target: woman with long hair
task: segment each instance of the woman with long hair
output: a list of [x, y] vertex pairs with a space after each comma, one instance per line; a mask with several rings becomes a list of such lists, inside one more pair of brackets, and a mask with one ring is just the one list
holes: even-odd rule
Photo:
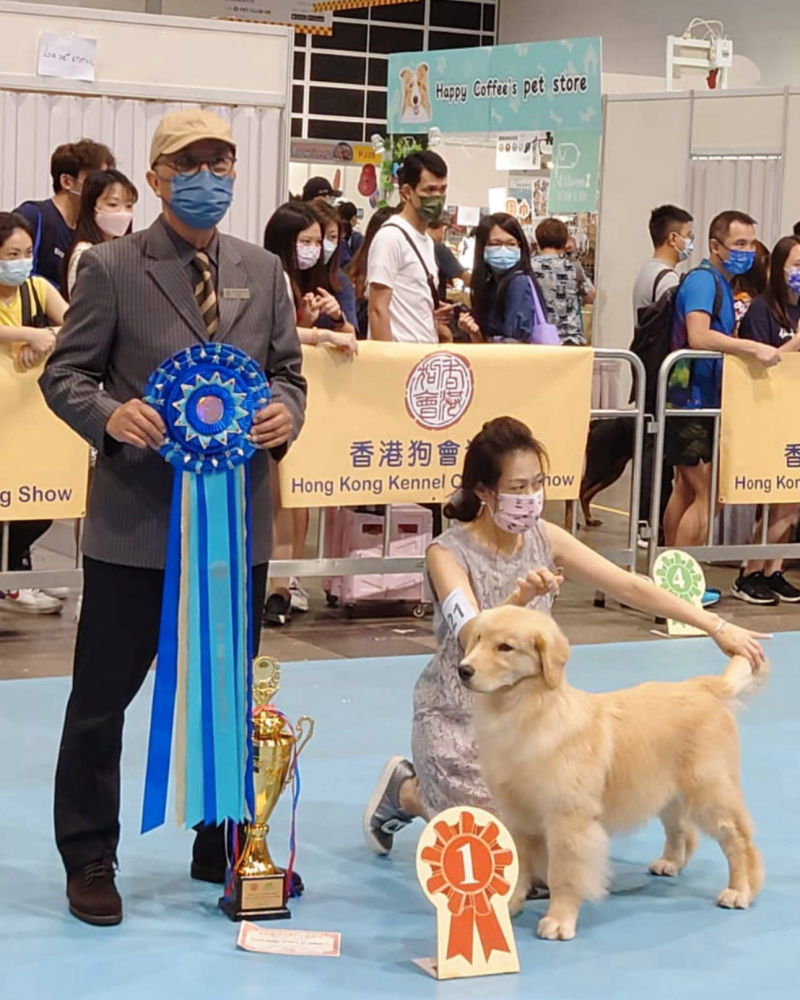
[[[776, 348], [783, 354], [800, 350], [800, 236], [786, 236], [779, 240], [773, 249], [769, 265], [769, 279], [765, 292], [753, 300], [741, 321], [738, 337], [764, 343]], [[782, 559], [767, 560], [749, 560], [742, 567], [731, 589], [733, 596], [752, 604], [775, 605], [780, 602], [800, 603], [800, 591], [784, 577]], [[767, 538], [768, 544], [779, 544], [786, 541], [800, 514], [800, 504], [769, 504]], [[752, 541], [760, 539], [763, 525], [757, 521]]]
[[462, 312], [459, 318], [459, 328], [474, 337], [479, 334], [487, 341], [529, 343], [535, 323], [535, 295], [541, 303], [541, 297], [532, 273], [527, 241], [519, 221], [507, 213], [498, 213], [482, 218], [475, 235], [475, 252], [471, 283], [472, 295], [472, 312]]
[[339, 306], [338, 318], [322, 312], [317, 322], [319, 326], [343, 329], [345, 325], [355, 331], [357, 322], [355, 293], [351, 280], [341, 269], [341, 259], [343, 224], [336, 208], [323, 198], [316, 198], [309, 203], [319, 220], [323, 230], [322, 261], [326, 269], [326, 279], [323, 289], [334, 297]]
[[90, 247], [127, 234], [131, 231], [134, 206], [138, 199], [138, 192], [134, 184], [122, 173], [115, 169], [91, 172], [83, 183], [79, 212], [72, 243], [65, 257], [62, 278], [62, 291], [66, 299], [70, 299], [75, 284], [80, 257]]
[[383, 206], [374, 212], [368, 224], [362, 241], [353, 256], [348, 269], [348, 274], [354, 286], [356, 297], [358, 322], [357, 326], [359, 339], [366, 339], [368, 335], [368, 280], [367, 271], [369, 252], [373, 241], [377, 233], [386, 221], [401, 210], [402, 206]]
[[[319, 217], [309, 203], [290, 201], [279, 207], [267, 223], [264, 236], [264, 247], [280, 258], [295, 308], [299, 335], [302, 343], [311, 345], [324, 344], [353, 353], [356, 347], [353, 327], [347, 321], [338, 302], [328, 289], [328, 270], [323, 257], [323, 227]], [[335, 329], [320, 327], [317, 322], [321, 316], [328, 316]]]
[[[291, 201], [279, 207], [267, 223], [264, 236], [264, 247], [278, 256], [282, 262], [288, 290], [295, 309], [298, 336], [302, 344], [313, 346], [324, 345], [351, 355], [357, 353], [358, 345], [353, 328], [346, 322], [339, 304], [326, 288], [327, 269], [323, 259], [323, 227], [318, 216], [307, 202]], [[270, 475], [273, 510], [273, 559], [286, 560], [302, 558], [308, 526], [308, 510], [301, 508], [287, 509], [282, 506], [277, 466], [272, 462]], [[264, 611], [265, 624], [276, 627], [288, 624], [293, 611], [306, 612], [309, 608], [309, 596], [297, 578], [273, 578]], [[322, 316], [328, 316], [336, 326], [335, 330], [319, 325]]]
[[492, 809], [491, 799], [480, 772], [473, 733], [471, 695], [460, 683], [457, 670], [479, 611], [505, 604], [534, 608], [549, 614], [564, 576], [611, 594], [621, 603], [654, 616], [681, 620], [708, 633], [726, 655], [744, 654], [756, 668], [765, 659], [757, 635], [657, 588], [649, 579], [623, 570], [541, 515], [548, 462], [545, 450], [526, 425], [511, 417], [500, 417], [486, 423], [467, 448], [460, 490], [445, 509], [445, 515], [457, 523], [433, 541], [426, 552], [426, 574], [433, 598], [437, 650], [415, 686], [412, 736], [413, 764], [399, 756], [389, 759], [363, 815], [363, 828], [368, 845], [380, 855], [390, 852], [395, 832], [418, 816], [429, 818], [451, 805], [472, 805]]

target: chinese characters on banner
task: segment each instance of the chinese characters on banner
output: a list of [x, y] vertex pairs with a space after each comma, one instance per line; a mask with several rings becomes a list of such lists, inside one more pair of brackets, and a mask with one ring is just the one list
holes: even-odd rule
[[769, 503], [800, 503], [800, 426], [796, 414], [797, 387], [800, 380], [800, 354], [785, 355], [780, 365], [770, 369], [729, 356], [725, 358], [723, 376], [720, 456], [720, 500], [732, 504]]
[[486, 421], [508, 414], [525, 422], [545, 445], [551, 458], [547, 491], [550, 499], [570, 499], [578, 495], [589, 419], [592, 370], [592, 350], [505, 345], [470, 345], [435, 348], [425, 345], [366, 342], [353, 360], [324, 348], [304, 347], [303, 370], [309, 382], [307, 419], [301, 434], [279, 465], [283, 505], [290, 507], [443, 501], [458, 488], [467, 444]]

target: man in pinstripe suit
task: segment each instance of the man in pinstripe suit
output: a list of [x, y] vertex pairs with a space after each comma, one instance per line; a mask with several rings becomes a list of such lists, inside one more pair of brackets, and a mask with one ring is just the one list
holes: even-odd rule
[[[148, 376], [166, 357], [198, 341], [224, 341], [244, 350], [261, 364], [271, 383], [272, 403], [257, 415], [251, 434], [260, 449], [251, 461], [253, 524], [253, 624], [258, 635], [271, 545], [271, 523], [268, 452], [279, 459], [303, 425], [306, 389], [294, 316], [279, 260], [264, 250], [216, 232], [216, 225], [230, 204], [235, 176], [235, 148], [228, 125], [211, 113], [189, 110], [170, 113], [160, 122], [153, 137], [148, 182], [162, 202], [163, 214], [145, 231], [95, 247], [82, 256], [71, 308], [39, 384], [50, 407], [99, 451], [84, 534], [84, 595], [74, 657], [73, 683], [65, 720], [55, 783], [55, 836], [67, 873], [67, 892], [71, 913], [90, 924], [115, 924], [122, 919], [122, 904], [114, 883], [119, 826], [119, 767], [124, 712], [141, 685], [156, 653], [173, 470], [156, 452], [165, 432], [160, 416], [141, 399]], [[224, 844], [215, 827], [198, 833], [193, 874], [211, 881], [224, 872]]]

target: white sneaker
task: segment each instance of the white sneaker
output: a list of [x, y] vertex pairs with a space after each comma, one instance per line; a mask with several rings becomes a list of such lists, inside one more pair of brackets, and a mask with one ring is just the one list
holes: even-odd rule
[[42, 593], [54, 598], [64, 601], [69, 597], [69, 588], [65, 587], [57, 587], [55, 588], [42, 588]]
[[62, 612], [62, 602], [56, 598], [50, 596], [39, 589], [23, 589], [16, 591], [7, 590], [0, 592], [0, 609], [17, 613], [34, 614], [53, 614]]
[[304, 613], [309, 611], [309, 596], [307, 592], [296, 578], [292, 577], [289, 582], [289, 591], [291, 603], [291, 607], [293, 611]]

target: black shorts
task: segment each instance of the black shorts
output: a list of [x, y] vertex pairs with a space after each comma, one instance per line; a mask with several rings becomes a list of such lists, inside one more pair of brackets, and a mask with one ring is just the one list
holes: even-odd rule
[[700, 417], [695, 419], [685, 418], [666, 419], [664, 459], [667, 464], [678, 467], [685, 466], [696, 466], [700, 463], [711, 462], [713, 451], [714, 417]]

